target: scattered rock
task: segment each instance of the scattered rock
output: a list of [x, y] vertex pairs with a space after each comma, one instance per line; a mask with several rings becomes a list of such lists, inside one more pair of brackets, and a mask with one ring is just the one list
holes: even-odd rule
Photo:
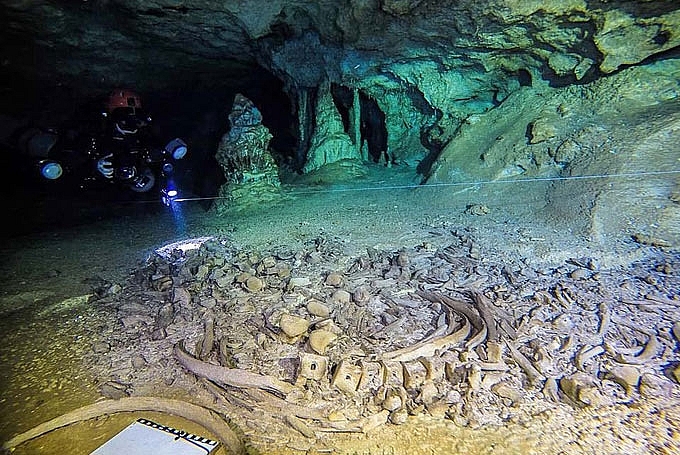
[[264, 283], [260, 278], [252, 276], [246, 280], [245, 284], [245, 288], [249, 291], [253, 293], [256, 293], [262, 290], [264, 286]]
[[316, 316], [322, 318], [327, 318], [330, 314], [330, 310], [328, 306], [322, 303], [317, 300], [310, 300], [307, 304], [307, 310], [311, 315]]
[[364, 304], [368, 302], [371, 296], [371, 294], [367, 287], [363, 286], [358, 286], [353, 293], [353, 298], [354, 302], [360, 305]]
[[[202, 283], [190, 271], [201, 265], [190, 258], [172, 276], [164, 263], [139, 282], [144, 284], [137, 295], [126, 287], [121, 294], [116, 314], [127, 330], [117, 335], [115, 354], [110, 354], [103, 347], [98, 354], [93, 347], [91, 356], [119, 358], [125, 348], [127, 367], [116, 371], [116, 377], [140, 379], [161, 373], [171, 384], [181, 385], [186, 379], [183, 370], [168, 370], [175, 363], [156, 354], [166, 348], [170, 350], [179, 337], [191, 343], [193, 356], [207, 363], [218, 363], [228, 371], [241, 370], [294, 383], [294, 399], [314, 409], [318, 402], [335, 402], [342, 410], [343, 426], [355, 421], [403, 423], [408, 416], [427, 412], [434, 417], [448, 417], [467, 425], [499, 424], [521, 411], [515, 404], [541, 397], [527, 376], [547, 377], [541, 396], [553, 402], [568, 397], [567, 403], [578, 407], [631, 402], [642, 396], [668, 396], [680, 374], [679, 368], [662, 372], [661, 360], [668, 360], [672, 349], [657, 349], [649, 361], [630, 346], [640, 345], [640, 340], [622, 340], [622, 344], [612, 343], [614, 336], [631, 336], [614, 318], [627, 318], [642, 306], [654, 310], [658, 304], [675, 308], [675, 301], [669, 302], [668, 283], [673, 283], [675, 260], [669, 259], [616, 278], [602, 266], [594, 267], [590, 258], [569, 259], [565, 265], [536, 272], [530, 264], [485, 257], [486, 251], [467, 232], [453, 237], [448, 247], [418, 246], [393, 252], [370, 250], [368, 256], [338, 260], [339, 246], [329, 240], [314, 242], [318, 263], [305, 261], [308, 251], [298, 251], [287, 263], [266, 253], [233, 254], [233, 262], [225, 259], [217, 270], [209, 253], [199, 258], [211, 269]], [[558, 382], [553, 378], [573, 369], [576, 355], [584, 348], [584, 336], [592, 336], [604, 319], [603, 346], [586, 370], [596, 372], [569, 374]], [[616, 308], [616, 314], [604, 312], [597, 304], [600, 286], [617, 286], [626, 302]], [[172, 303], [156, 291], [148, 276], [172, 277]], [[402, 362], [390, 361], [390, 353], [421, 344], [437, 348], [417, 349], [420, 356]], [[453, 324], [453, 334], [470, 322], [469, 336], [452, 344], [441, 344], [439, 337]], [[634, 295], [635, 288], [624, 288], [619, 284], [654, 275], [654, 288]], [[645, 311], [640, 322], [653, 327], [664, 345], [669, 329], [652, 320], [658, 312]], [[484, 315], [464, 290], [482, 288], [489, 301]], [[495, 331], [503, 337], [484, 338], [486, 324], [496, 323]], [[599, 282], [586, 279], [596, 269], [604, 269]], [[636, 363], [620, 364], [616, 349]], [[109, 384], [104, 392], [114, 397], [122, 392]], [[284, 267], [295, 274], [281, 276], [276, 270]], [[219, 278], [237, 286], [217, 287]], [[325, 274], [325, 270], [343, 268], [346, 272]], [[620, 384], [629, 395], [625, 396], [610, 381]], [[593, 324], [584, 334], [582, 320]], [[211, 331], [204, 328], [205, 321], [212, 321]], [[677, 337], [680, 325], [670, 330]]]
[[335, 273], [330, 273], [327, 277], [325, 281], [326, 284], [333, 287], [339, 287], [343, 285], [344, 279], [342, 275], [342, 274], [337, 273], [333, 272]]
[[617, 383], [622, 386], [628, 395], [637, 390], [637, 388], [640, 382], [640, 373], [636, 367], [624, 365], [615, 366], [607, 373], [605, 377]]
[[305, 333], [308, 329], [310, 325], [310, 322], [304, 318], [288, 314], [283, 314], [280, 321], [279, 325], [281, 329], [288, 337], [293, 338], [297, 337]]
[[92, 348], [95, 353], [100, 354], [106, 353], [110, 351], [111, 348], [109, 342], [99, 341], [94, 343]]
[[309, 345], [316, 353], [321, 354], [325, 354], [327, 347], [339, 337], [336, 334], [326, 330], [320, 329], [321, 330], [316, 330], [310, 333], [309, 338]]
[[490, 211], [490, 210], [487, 205], [479, 204], [469, 204], [466, 208], [464, 213], [471, 215], [480, 216], [487, 215]]
[[346, 304], [350, 303], [351, 299], [351, 297], [350, 293], [344, 290], [336, 290], [332, 296], [332, 300], [337, 303], [342, 304]]

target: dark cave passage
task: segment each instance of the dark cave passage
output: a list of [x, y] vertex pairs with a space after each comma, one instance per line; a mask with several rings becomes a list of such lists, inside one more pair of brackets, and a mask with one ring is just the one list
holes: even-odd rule
[[[387, 157], [388, 147], [388, 138], [384, 111], [383, 113], [376, 101], [362, 91], [359, 91], [360, 118], [359, 121], [359, 140], [361, 144], [366, 144], [368, 151], [368, 159], [375, 163], [391, 159]], [[352, 121], [350, 113], [354, 102], [353, 93], [351, 89], [347, 87], [333, 84], [332, 89], [333, 99], [342, 118], [345, 132], [351, 135], [352, 127], [351, 123]]]
[[375, 162], [392, 159], [387, 156], [388, 150], [388, 139], [385, 121], [385, 115], [380, 108], [375, 100], [369, 97], [360, 91], [359, 95], [361, 110], [361, 129], [360, 127], [362, 141], [366, 142], [368, 149], [369, 157]]

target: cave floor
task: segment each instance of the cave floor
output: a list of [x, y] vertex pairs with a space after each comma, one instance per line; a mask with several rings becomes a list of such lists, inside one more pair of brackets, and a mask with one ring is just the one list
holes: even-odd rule
[[[116, 315], [88, 303], [88, 295], [108, 282], [124, 286], [132, 271], [140, 268], [159, 246], [181, 239], [204, 236], [223, 237], [244, 251], [265, 252], [283, 248], [295, 252], [321, 243], [342, 245], [336, 264], [347, 264], [370, 249], [389, 252], [422, 248], [442, 249], [462, 233], [471, 240], [482, 259], [519, 264], [534, 272], [550, 269], [563, 274], [563, 280], [584, 280], [585, 287], [597, 285], [596, 272], [607, 277], [603, 285], [625, 281], [627, 294], [648, 295], [652, 286], [665, 297], [664, 315], [657, 335], [664, 349], [651, 365], [663, 384], [649, 392], [635, 391], [629, 399], [606, 401], [594, 406], [561, 401], [546, 406], [538, 394], [529, 394], [500, 425], [482, 424], [416, 412], [401, 425], [384, 424], [366, 433], [326, 433], [316, 441], [270, 437], [251, 437], [252, 453], [441, 454], [573, 454], [588, 453], [613, 454], [680, 453], [680, 386], [671, 379], [680, 357], [667, 321], [680, 321], [680, 287], [677, 250], [638, 243], [625, 234], [591, 239], [573, 224], [555, 221], [543, 212], [545, 182], [470, 186], [412, 187], [417, 180], [411, 169], [371, 166], [361, 183], [283, 187], [287, 197], [278, 202], [235, 209], [218, 216], [196, 201], [179, 202], [175, 211], [154, 205], [152, 210], [132, 204], [94, 216], [61, 227], [7, 239], [1, 246], [3, 260], [0, 266], [0, 329], [4, 335], [0, 348], [0, 437], [3, 441], [49, 419], [100, 399], [101, 370], [108, 368], [102, 351], [102, 366], [92, 365], [93, 351], [118, 322]], [[134, 419], [124, 414], [72, 425], [17, 447], [15, 454], [89, 453]], [[192, 391], [162, 389], [163, 377], [155, 384], [135, 388], [133, 395], [148, 392], [188, 398]], [[145, 413], [148, 417], [198, 433], [206, 432], [194, 424], [174, 417]], [[585, 278], [572, 276], [576, 264], [590, 264]], [[663, 280], [652, 282], [661, 272]], [[609, 289], [615, 298], [619, 290]]]

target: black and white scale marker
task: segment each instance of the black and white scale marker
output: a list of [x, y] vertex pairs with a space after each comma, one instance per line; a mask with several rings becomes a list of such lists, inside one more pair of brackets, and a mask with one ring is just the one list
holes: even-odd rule
[[211, 453], [218, 447], [219, 442], [156, 423], [146, 419], [140, 418], [131, 424], [94, 451], [90, 455], [206, 455]]

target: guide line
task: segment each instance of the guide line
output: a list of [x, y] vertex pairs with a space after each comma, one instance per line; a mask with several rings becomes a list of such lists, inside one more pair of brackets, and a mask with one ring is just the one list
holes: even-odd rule
[[[575, 176], [522, 178], [514, 179], [477, 181], [467, 182], [435, 183], [400, 185], [373, 186], [349, 188], [335, 188], [312, 190], [295, 190], [284, 192], [288, 195], [317, 194], [348, 192], [358, 192], [369, 191], [392, 190], [420, 189], [469, 186], [471, 187], [496, 184], [509, 184], [543, 182], [573, 181], [580, 180], [609, 179], [619, 179], [673, 175], [680, 175], [680, 170], [672, 170], [668, 171], [645, 171], [625, 173], [580, 175]], [[173, 201], [177, 202], [200, 201], [211, 200], [228, 199], [228, 197], [214, 196], [212, 197], [198, 197], [178, 198]]]

